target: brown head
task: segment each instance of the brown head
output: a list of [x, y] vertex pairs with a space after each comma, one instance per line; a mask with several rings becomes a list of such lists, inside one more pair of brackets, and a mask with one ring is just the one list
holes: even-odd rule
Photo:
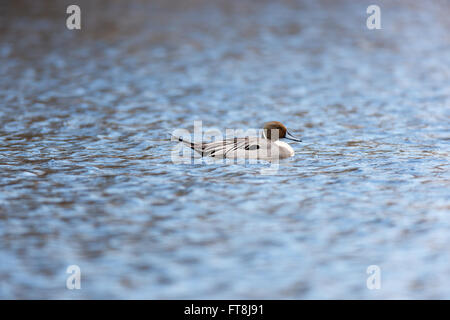
[[293, 136], [288, 130], [281, 122], [276, 121], [272, 121], [264, 124], [263, 131], [263, 137], [268, 139], [271, 140], [276, 140], [284, 138], [299, 142], [301, 142], [301, 140]]

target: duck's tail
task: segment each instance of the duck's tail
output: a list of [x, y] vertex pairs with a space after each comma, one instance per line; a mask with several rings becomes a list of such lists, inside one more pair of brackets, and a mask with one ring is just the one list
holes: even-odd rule
[[177, 141], [181, 142], [186, 145], [186, 146], [199, 153], [203, 157], [204, 155], [204, 151], [203, 153], [204, 148], [204, 144], [202, 143], [196, 143], [184, 140], [180, 135], [179, 137], [172, 135], [174, 134], [170, 134], [172, 142], [173, 141]]

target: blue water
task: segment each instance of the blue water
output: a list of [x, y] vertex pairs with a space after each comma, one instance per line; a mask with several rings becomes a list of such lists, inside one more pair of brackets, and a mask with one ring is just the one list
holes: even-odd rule
[[[450, 3], [446, 1], [377, 1], [381, 8], [382, 30], [366, 29], [366, 8], [373, 1], [133, 1], [126, 2], [78, 1], [82, 11], [82, 31], [66, 30], [65, 1], [1, 3], [0, 8], [0, 298], [14, 299], [133, 298], [211, 298], [338, 299], [450, 298], [450, 175], [449, 171], [450, 133]], [[265, 121], [280, 120], [304, 140], [293, 145], [295, 156], [281, 162], [275, 175], [260, 174], [267, 164], [173, 164], [170, 154], [177, 143], [169, 141], [168, 133], [179, 128], [192, 131], [195, 120], [202, 121], [203, 130], [260, 128]], [[81, 290], [66, 289], [67, 266], [78, 265], [81, 270]], [[382, 288], [370, 291], [366, 285], [369, 265], [380, 266]]]

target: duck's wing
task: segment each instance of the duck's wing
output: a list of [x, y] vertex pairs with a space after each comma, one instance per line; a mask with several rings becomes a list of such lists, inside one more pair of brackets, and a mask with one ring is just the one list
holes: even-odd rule
[[220, 158], [231, 157], [232, 154], [240, 154], [243, 152], [249, 152], [260, 149], [265, 139], [254, 137], [236, 138], [228, 139], [206, 143], [203, 142], [199, 143], [195, 143], [184, 140], [181, 137], [177, 139], [203, 156], [208, 156]]
[[247, 152], [260, 149], [261, 147], [261, 138], [253, 137], [247, 137], [243, 138], [236, 138], [219, 141], [206, 144], [205, 149], [206, 155], [213, 157], [222, 158], [229, 158], [242, 157], [236, 155], [241, 155], [243, 152]]

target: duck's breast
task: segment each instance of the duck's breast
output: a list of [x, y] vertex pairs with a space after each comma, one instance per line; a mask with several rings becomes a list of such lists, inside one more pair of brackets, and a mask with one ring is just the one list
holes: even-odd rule
[[282, 141], [277, 140], [277, 141], [273, 142], [278, 146], [279, 150], [279, 158], [282, 159], [287, 158], [293, 156], [295, 152], [294, 151], [292, 147], [288, 144]]

